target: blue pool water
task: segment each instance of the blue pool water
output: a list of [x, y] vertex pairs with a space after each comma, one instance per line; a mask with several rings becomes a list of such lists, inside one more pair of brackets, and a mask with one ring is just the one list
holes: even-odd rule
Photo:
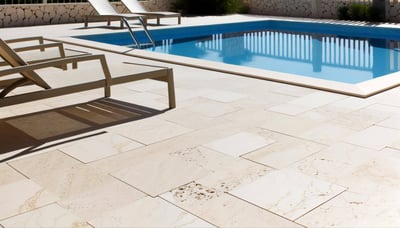
[[[385, 28], [370, 26], [355, 26], [335, 24], [277, 21], [259, 21], [225, 24], [151, 30], [151, 34], [156, 41], [157, 46], [145, 48], [149, 51], [157, 52], [244, 66], [293, 74], [354, 84], [399, 71], [400, 29]], [[123, 33], [81, 36], [79, 38], [120, 45], [132, 45], [133, 42], [128, 32]], [[143, 33], [137, 32], [139, 39], [146, 43]]]

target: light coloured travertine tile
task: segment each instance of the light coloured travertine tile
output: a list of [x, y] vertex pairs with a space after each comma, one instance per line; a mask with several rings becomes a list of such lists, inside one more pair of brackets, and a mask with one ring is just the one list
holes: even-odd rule
[[277, 215], [248, 203], [230, 195], [219, 191], [212, 188], [208, 188], [198, 183], [191, 183], [184, 186], [182, 186], [170, 192], [165, 193], [161, 197], [172, 203], [217, 226], [222, 227], [299, 227], [299, 225]]
[[117, 134], [107, 133], [85, 139], [75, 142], [70, 145], [65, 147], [61, 147], [59, 150], [85, 163], [87, 163], [113, 155], [142, 147], [144, 145]]
[[294, 104], [286, 103], [284, 104], [282, 104], [274, 106], [268, 109], [270, 111], [276, 112], [280, 113], [294, 116], [305, 112], [309, 110], [310, 110], [310, 108]]
[[347, 97], [345, 98], [330, 104], [329, 105], [333, 107], [337, 107], [343, 109], [345, 109], [351, 111], [355, 111], [369, 106], [375, 103], [373, 101], [369, 99], [353, 97]]
[[193, 166], [190, 162], [187, 162], [176, 156], [172, 156], [161, 152], [146, 156], [133, 160], [130, 166], [110, 173], [113, 174], [112, 175], [126, 183], [152, 196], [156, 196], [182, 185], [200, 178], [207, 174], [207, 171], [201, 167], [197, 166]]
[[248, 154], [242, 156], [253, 161], [267, 165], [271, 167], [278, 168], [284, 168], [295, 162], [303, 159], [325, 148], [325, 146], [313, 142], [300, 139], [297, 138], [275, 133], [270, 133], [270, 138], [275, 141], [273, 144], [269, 145], [264, 148]]
[[216, 227], [209, 223], [173, 205], [158, 197], [154, 198], [150, 197], [145, 197], [125, 206], [103, 214], [102, 214], [88, 222], [95, 227]]
[[351, 129], [358, 130], [362, 130], [375, 124], [381, 121], [386, 118], [385, 116], [380, 113], [368, 112], [366, 112], [364, 108], [363, 110], [346, 113], [335, 118], [330, 121], [330, 123], [338, 125], [345, 126]]
[[135, 83], [129, 83], [129, 85], [126, 85], [126, 88], [137, 91], [142, 92], [148, 91], [161, 89], [165, 89], [167, 85], [165, 82], [158, 81], [154, 80], [146, 79], [148, 80], [142, 80]]
[[196, 147], [194, 148], [190, 148], [174, 152], [172, 155], [180, 158], [190, 163], [194, 167], [201, 167], [207, 171], [207, 175], [197, 180], [196, 182], [208, 187], [223, 191], [228, 191], [243, 183], [249, 183], [271, 171], [271, 168], [241, 158], [235, 157], [214, 151], [205, 147]]
[[381, 152], [345, 143], [338, 143], [295, 163], [290, 166], [291, 169], [295, 169], [307, 175], [316, 177], [328, 181], [332, 183], [339, 184], [343, 186], [350, 187], [345, 179], [347, 177], [351, 177], [353, 172], [366, 162], [370, 161], [381, 154]]
[[317, 142], [323, 144], [328, 145], [333, 144], [350, 135], [356, 132], [356, 131], [346, 127], [338, 125], [332, 124], [328, 122], [329, 123], [325, 123], [317, 125], [302, 133], [299, 137]]
[[222, 153], [237, 157], [250, 152], [261, 148], [265, 146], [274, 142], [273, 140], [266, 139], [258, 135], [246, 132], [240, 132], [240, 133], [216, 140], [211, 142], [204, 145], [205, 146], [212, 149]]
[[124, 183], [118, 180], [96, 168], [86, 165], [59, 151], [49, 152], [14, 161], [10, 164], [15, 168], [34, 181], [42, 186], [47, 190], [60, 198], [59, 203], [62, 207], [69, 209], [84, 219], [90, 219], [95, 215], [122, 205], [136, 200], [144, 196], [144, 194]]
[[180, 109], [175, 109], [165, 113], [161, 116], [159, 116], [159, 118], [175, 123], [187, 128], [192, 129], [202, 129], [226, 123], [229, 121], [221, 118], [213, 118], [202, 115], [201, 114], [190, 111], [184, 108], [178, 108]]
[[376, 125], [388, 128], [392, 128], [400, 130], [400, 117], [396, 116], [392, 116], [388, 118], [376, 124]]
[[291, 104], [303, 106], [303, 107], [314, 108], [320, 107], [340, 100], [346, 98], [344, 97], [346, 96], [333, 93], [323, 92], [320, 91], [300, 97], [289, 102]]
[[341, 194], [330, 201], [324, 204], [297, 220], [297, 222], [307, 227], [358, 227], [362, 228], [369, 227], [400, 227], [400, 213], [397, 206], [400, 204], [400, 199], [398, 196], [398, 188], [375, 187], [375, 188], [365, 186], [363, 191], [357, 192], [347, 191]]
[[269, 210], [286, 218], [294, 220], [305, 214], [344, 191], [346, 188], [336, 185], [293, 171], [284, 169], [282, 170], [272, 171], [260, 178], [249, 184], [242, 185], [231, 191], [229, 193], [237, 197], [247, 201], [267, 210]]
[[203, 95], [201, 96], [203, 97], [220, 102], [224, 102], [226, 103], [235, 101], [243, 98], [247, 96], [243, 94], [226, 91], [216, 91], [211, 93]]
[[110, 132], [116, 133], [126, 137], [137, 141], [147, 145], [157, 142], [165, 140], [191, 131], [191, 129], [186, 128], [176, 124], [156, 118], [149, 118], [138, 121], [131, 122], [123, 125], [110, 128], [109, 129]]
[[349, 186], [351, 184], [353, 188], [357, 181], [366, 181], [378, 184], [382, 186], [387, 186], [397, 188], [400, 186], [400, 166], [398, 165], [400, 161], [400, 150], [396, 149], [388, 148], [379, 151], [379, 156], [375, 157], [374, 159], [364, 163], [356, 168], [352, 173], [352, 178], [344, 181], [349, 182]]
[[9, 166], [8, 164], [4, 163], [0, 163], [0, 174], [1, 172], [0, 179], [0, 188], [3, 184], [4, 185], [14, 182], [25, 179], [26, 178], [14, 169]]
[[120, 100], [126, 102], [151, 108], [159, 110], [163, 110], [168, 108], [168, 103], [163, 101], [165, 100], [164, 97], [153, 93], [145, 92], [135, 92], [131, 90], [131, 92], [126, 94], [116, 94], [112, 93], [112, 98]]
[[15, 118], [8, 120], [5, 122], [20, 130], [26, 134], [38, 140], [42, 140], [53, 137], [56, 137], [64, 134], [82, 130], [87, 129], [89, 125], [66, 116], [57, 112], [46, 112], [32, 115]]
[[58, 202], [61, 206], [68, 209], [86, 220], [89, 220], [101, 214], [130, 203], [135, 201], [145, 196], [145, 194], [139, 191], [124, 183], [113, 178], [105, 179], [104, 184], [100, 186], [97, 186], [85, 191], [80, 194], [74, 195], [70, 197], [62, 199]]
[[206, 99], [203, 100], [190, 105], [186, 105], [188, 106], [184, 107], [193, 112], [195, 112], [204, 115], [208, 117], [216, 117], [223, 116], [223, 115], [237, 111], [239, 108], [227, 103], [223, 103], [215, 101], [209, 100], [204, 100]]
[[400, 130], [388, 128], [377, 126], [372, 126], [366, 129], [355, 133], [344, 139], [346, 142], [357, 145], [379, 150], [391, 145], [400, 139]]
[[59, 199], [54, 195], [47, 191], [41, 186], [30, 180], [26, 179], [18, 181], [5, 185], [0, 186], [0, 219], [4, 219], [18, 214], [26, 212], [57, 201]]
[[283, 114], [273, 112], [269, 112], [265, 112], [266, 119], [261, 126], [262, 128], [281, 133], [291, 135], [296, 137], [300, 135], [311, 128], [317, 126], [318, 122], [314, 120], [308, 118], [291, 116]]
[[82, 219], [56, 204], [51, 204], [10, 218], [0, 221], [0, 225], [1, 224], [6, 227], [28, 227], [86, 227], [90, 228], [90, 225]]

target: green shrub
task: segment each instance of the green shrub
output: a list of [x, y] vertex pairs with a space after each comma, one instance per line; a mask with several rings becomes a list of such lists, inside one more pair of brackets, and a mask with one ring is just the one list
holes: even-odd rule
[[342, 6], [338, 8], [338, 18], [341, 20], [348, 20], [350, 19], [349, 12], [349, 7], [347, 6]]
[[369, 6], [368, 5], [360, 4], [352, 4], [350, 7], [349, 11], [350, 19], [355, 20], [362, 21], [367, 19], [368, 11]]
[[352, 4], [349, 6], [342, 6], [338, 8], [338, 18], [342, 20], [348, 20], [367, 21], [383, 21], [384, 17], [384, 12], [380, 9], [376, 7], [362, 4]]
[[175, 11], [180, 11], [185, 14], [206, 15], [228, 14], [239, 13], [244, 13], [249, 10], [242, 4], [240, 0], [177, 0], [172, 6]]

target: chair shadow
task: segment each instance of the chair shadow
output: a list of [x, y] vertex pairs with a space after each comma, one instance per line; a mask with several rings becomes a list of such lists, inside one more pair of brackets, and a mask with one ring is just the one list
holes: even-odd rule
[[[146, 118], [163, 113], [167, 110], [157, 110], [109, 98], [104, 98], [87, 102], [29, 114], [0, 119], [0, 156], [10, 152], [18, 151], [18, 153], [3, 157], [0, 162], [4, 162], [18, 157], [51, 147], [80, 139], [100, 134], [107, 133], [104, 131], [91, 134], [84, 136], [78, 136], [78, 135], [107, 127], [138, 120]], [[77, 136], [73, 138], [70, 137]], [[45, 147], [40, 147], [46, 145]]]

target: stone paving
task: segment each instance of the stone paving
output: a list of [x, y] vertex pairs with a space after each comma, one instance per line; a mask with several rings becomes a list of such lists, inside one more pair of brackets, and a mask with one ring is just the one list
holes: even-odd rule
[[[5, 227], [326, 227], [400, 227], [400, 115], [400, 88], [395, 88], [365, 99], [217, 72], [135, 58], [130, 58], [134, 62], [170, 66], [174, 69], [177, 98], [177, 108], [169, 110], [165, 83], [147, 80], [114, 86], [111, 99], [104, 101], [114, 106], [120, 119], [105, 119], [109, 116], [98, 111], [95, 116], [108, 121], [109, 125], [85, 131], [85, 126], [93, 122], [95, 118], [82, 114], [78, 119], [67, 113], [70, 107], [95, 106], [102, 90], [95, 90], [22, 104], [0, 108], [0, 135], [3, 139], [0, 169], [0, 224]], [[0, 37], [13, 37], [43, 34], [42, 27], [50, 37], [64, 37], [75, 33], [96, 32], [116, 32], [100, 27], [82, 31], [80, 23], [54, 26], [0, 29]], [[204, 23], [205, 19], [212, 21], [214, 17], [183, 18], [183, 23]], [[251, 16], [221, 16], [219, 20], [252, 20]], [[139, 106], [151, 113], [145, 118], [135, 116], [135, 111]], [[78, 134], [66, 134], [67, 129], [74, 127], [84, 130]], [[60, 119], [49, 128], [36, 123]], [[32, 146], [40, 136], [48, 139], [45, 144]], [[61, 130], [60, 137], [50, 138], [58, 133], [55, 129]], [[11, 144], [10, 150], [3, 149], [5, 144]], [[26, 154], [9, 158], [22, 152]]]

